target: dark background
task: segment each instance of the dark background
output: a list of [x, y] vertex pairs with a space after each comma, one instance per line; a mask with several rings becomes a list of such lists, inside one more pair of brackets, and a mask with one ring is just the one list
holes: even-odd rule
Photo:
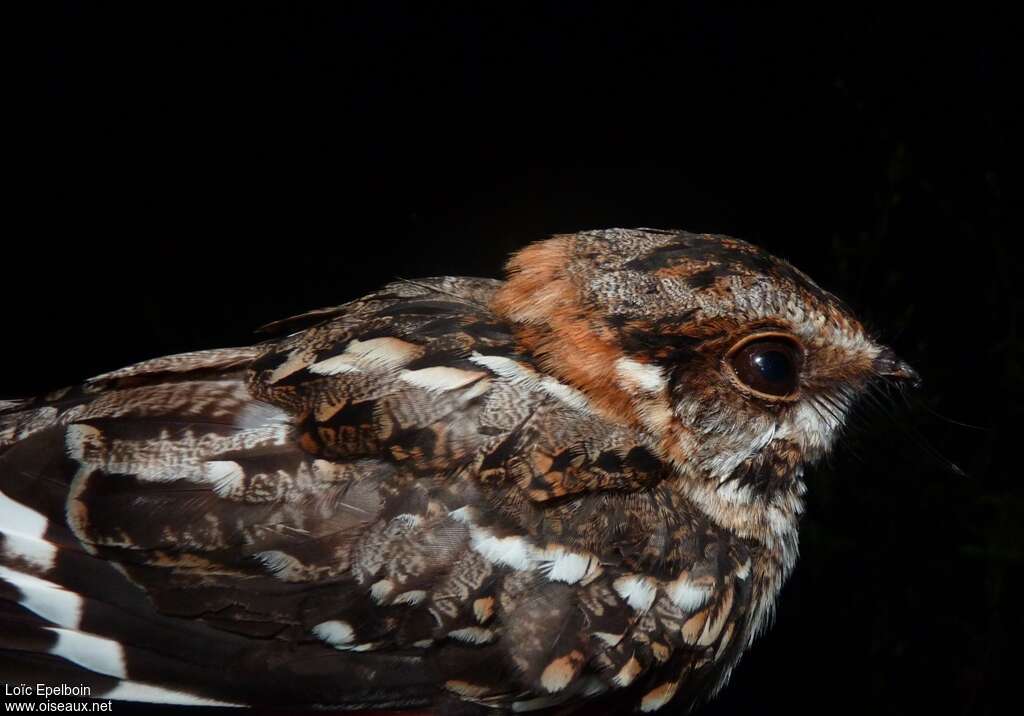
[[[800, 565], [782, 596], [776, 627], [745, 658], [729, 687], [703, 714], [818, 713], [995, 713], [1019, 651], [1024, 500], [1018, 463], [1022, 409], [1021, 266], [1012, 184], [1019, 165], [1009, 160], [1019, 79], [1008, 67], [1017, 24], [975, 3], [953, 10], [851, 6], [745, 8], [734, 3], [655, 5], [573, 3], [477, 5], [377, 2], [364, 4], [154, 3], [49, 5], [38, 19], [39, 39], [25, 64], [29, 90], [12, 110], [28, 119], [24, 131], [8, 134], [11, 209], [0, 290], [5, 322], [0, 395], [30, 395], [154, 355], [251, 342], [253, 328], [273, 319], [354, 298], [393, 278], [444, 274], [497, 275], [508, 252], [551, 233], [615, 226], [674, 227], [739, 235], [788, 258], [850, 303], [925, 376], [912, 406], [894, 421], [872, 414], [848, 451], [812, 474]], [[913, 431], [970, 475], [958, 478], [914, 442]]]

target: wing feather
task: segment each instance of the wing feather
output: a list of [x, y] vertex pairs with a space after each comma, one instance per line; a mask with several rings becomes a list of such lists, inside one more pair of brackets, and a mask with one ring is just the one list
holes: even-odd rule
[[[143, 362], [39, 399], [5, 402], [0, 408], [0, 616], [11, 628], [0, 642], [0, 668], [5, 676], [29, 669], [77, 675], [108, 696], [189, 703], [328, 704], [347, 708], [419, 706], [448, 698], [504, 709], [541, 709], [622, 690], [654, 707], [713, 677], [734, 655], [749, 607], [749, 547], [717, 531], [665, 485], [670, 473], [656, 457], [652, 439], [601, 415], [580, 392], [543, 374], [488, 308], [496, 281], [444, 278], [394, 284], [357, 302], [300, 317], [314, 326], [254, 347], [195, 353]], [[81, 658], [83, 644], [111, 658], [105, 663]]]

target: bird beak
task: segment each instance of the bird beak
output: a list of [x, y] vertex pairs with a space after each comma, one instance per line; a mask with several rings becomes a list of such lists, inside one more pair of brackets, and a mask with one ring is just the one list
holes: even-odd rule
[[898, 357], [891, 348], [883, 347], [873, 361], [873, 369], [876, 375], [900, 382], [906, 383], [917, 389], [921, 383], [921, 379], [918, 373], [907, 363]]

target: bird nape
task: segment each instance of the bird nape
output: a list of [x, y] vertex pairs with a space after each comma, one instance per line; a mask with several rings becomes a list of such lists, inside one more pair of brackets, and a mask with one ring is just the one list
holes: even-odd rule
[[870, 337], [842, 303], [790, 265], [739, 239], [675, 231], [614, 229], [559, 236], [528, 246], [510, 259], [507, 281], [451, 277], [398, 281], [360, 299], [273, 324], [274, 337], [256, 345], [155, 358], [40, 397], [0, 402], [0, 677], [5, 683], [82, 683], [94, 697], [156, 703], [369, 709], [567, 710], [593, 703], [608, 712], [698, 703], [722, 688], [741, 655], [770, 621], [776, 596], [795, 561], [806, 466], [829, 452], [853, 403], [877, 382], [915, 380], [912, 369]]

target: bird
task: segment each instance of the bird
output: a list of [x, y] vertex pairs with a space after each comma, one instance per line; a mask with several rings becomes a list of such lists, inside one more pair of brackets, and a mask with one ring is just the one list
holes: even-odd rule
[[93, 698], [159, 703], [466, 714], [679, 712], [708, 700], [725, 685], [742, 655], [772, 621], [777, 595], [796, 564], [806, 469], [829, 453], [840, 438], [853, 405], [875, 384], [917, 382], [915, 370], [874, 337], [842, 302], [789, 263], [737, 238], [677, 230], [608, 229], [558, 235], [527, 245], [509, 258], [505, 280], [463, 277], [399, 279], [364, 297], [268, 325], [256, 344], [153, 358], [38, 397], [0, 401], [0, 679], [7, 684], [64, 683]]

